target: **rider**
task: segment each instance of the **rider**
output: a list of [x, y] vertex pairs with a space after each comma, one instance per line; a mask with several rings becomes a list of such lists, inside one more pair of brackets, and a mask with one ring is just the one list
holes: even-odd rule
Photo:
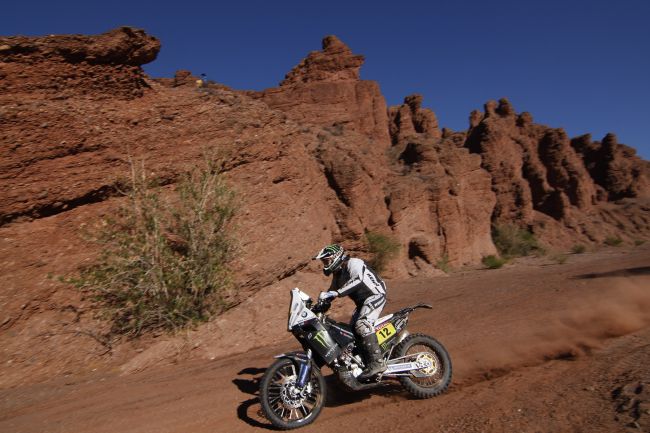
[[362, 338], [362, 344], [367, 362], [366, 370], [358, 377], [363, 380], [368, 379], [386, 370], [386, 365], [382, 357], [374, 327], [374, 323], [378, 318], [386, 302], [386, 286], [383, 280], [361, 259], [349, 257], [341, 246], [336, 243], [322, 248], [313, 259], [320, 259], [323, 264], [323, 271], [326, 276], [332, 275], [333, 278], [329, 290], [320, 293], [319, 300], [329, 300], [341, 296], [348, 296], [355, 302], [356, 308], [351, 321], [356, 334]]

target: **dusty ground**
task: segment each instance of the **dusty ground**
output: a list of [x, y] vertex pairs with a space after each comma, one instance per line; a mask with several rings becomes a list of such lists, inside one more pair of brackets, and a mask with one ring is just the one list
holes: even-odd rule
[[[432, 334], [448, 346], [454, 365], [454, 382], [447, 394], [427, 401], [413, 400], [397, 387], [371, 392], [344, 394], [331, 379], [326, 407], [313, 425], [302, 429], [306, 432], [349, 432], [352, 426], [364, 422], [370, 431], [444, 432], [650, 432], [650, 246], [605, 250], [595, 253], [571, 256], [564, 265], [545, 259], [528, 259], [495, 271], [463, 271], [442, 278], [391, 283], [389, 311], [421, 300], [434, 305], [434, 310], [413, 313], [409, 330]], [[101, 370], [85, 376], [70, 375], [39, 384], [0, 390], [0, 432], [243, 432], [268, 430], [269, 424], [260, 416], [256, 382], [275, 353], [294, 347], [283, 329], [269, 329], [268, 344], [236, 356], [212, 360], [195, 360], [127, 375]], [[280, 299], [278, 308], [284, 308], [286, 299]]]

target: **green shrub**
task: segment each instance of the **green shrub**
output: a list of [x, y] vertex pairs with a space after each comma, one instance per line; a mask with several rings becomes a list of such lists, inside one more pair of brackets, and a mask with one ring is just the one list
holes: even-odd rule
[[501, 257], [508, 258], [526, 256], [533, 253], [538, 254], [545, 254], [544, 248], [543, 248], [533, 234], [529, 231], [513, 225], [507, 224], [495, 224], [492, 228], [492, 235], [493, 241]]
[[180, 178], [171, 199], [165, 199], [160, 188], [155, 188], [145, 175], [144, 165], [131, 164], [131, 176], [125, 203], [112, 219], [105, 220], [93, 238], [102, 245], [101, 255], [97, 263], [81, 269], [79, 277], [69, 280], [83, 290], [99, 307], [100, 316], [112, 322], [111, 334], [136, 336], [150, 330], [175, 330], [205, 319], [229, 306], [230, 275], [227, 264], [234, 254], [234, 248], [228, 224], [234, 214], [234, 196], [224, 183], [217, 170], [214, 161], [207, 160], [204, 168], [194, 170]]
[[574, 254], [581, 254], [585, 252], [586, 251], [586, 247], [584, 245], [580, 244], [576, 244], [572, 247], [571, 252]]
[[450, 273], [451, 269], [449, 265], [449, 259], [447, 254], [444, 254], [436, 263], [436, 267], [446, 273]]
[[608, 236], [604, 241], [605, 244], [609, 246], [619, 246], [621, 245], [623, 241], [620, 237], [616, 236]]
[[634, 245], [637, 246], [643, 245], [645, 242], [645, 240], [637, 239], [634, 241]]
[[494, 255], [483, 256], [482, 261], [483, 265], [487, 267], [489, 269], [497, 269], [502, 267], [507, 261], [506, 259], [498, 257]]
[[370, 232], [370, 231], [365, 234], [368, 247], [371, 254], [369, 265], [378, 272], [382, 272], [390, 261], [395, 258], [399, 251], [400, 245], [395, 239], [390, 236], [375, 232]]

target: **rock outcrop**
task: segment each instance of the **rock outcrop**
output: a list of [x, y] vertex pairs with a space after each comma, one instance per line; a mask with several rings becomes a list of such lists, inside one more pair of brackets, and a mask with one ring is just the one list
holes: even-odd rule
[[323, 38], [322, 51], [313, 51], [286, 75], [279, 87], [268, 89], [262, 92], [249, 92], [252, 97], [261, 99], [272, 108], [283, 110], [292, 120], [311, 123], [330, 128], [335, 132], [344, 130], [354, 131], [369, 137], [380, 147], [389, 141], [385, 100], [376, 82], [359, 80], [359, 70], [364, 60], [363, 56], [353, 54], [349, 48], [334, 35]]
[[61, 61], [71, 63], [78, 63], [122, 65], [140, 66], [155, 60], [160, 49], [160, 43], [158, 39], [147, 34], [142, 30], [129, 27], [122, 27], [97, 36], [75, 35], [54, 35], [36, 38], [19, 36], [13, 37], [0, 37], [0, 59], [4, 62], [12, 62], [33, 63], [44, 60], [51, 61]]
[[[323, 50], [312, 53], [289, 72], [278, 88], [248, 94], [265, 102], [271, 108], [284, 112], [291, 119], [324, 128], [319, 134], [320, 142], [314, 154], [338, 200], [332, 205], [336, 212], [339, 230], [332, 238], [363, 251], [366, 231], [377, 231], [396, 237], [402, 246], [401, 257], [394, 265], [392, 276], [435, 272], [436, 264], [442, 261], [452, 266], [475, 263], [484, 255], [495, 253], [490, 237], [489, 217], [494, 200], [487, 174], [480, 167], [480, 159], [459, 147], [458, 137], [444, 139], [434, 113], [422, 107], [422, 97], [418, 95], [407, 96], [403, 105], [387, 109], [377, 83], [360, 79], [359, 71], [364, 57], [354, 55], [346, 45], [333, 35], [323, 39]], [[423, 152], [425, 157], [411, 156], [415, 152]], [[479, 201], [474, 198], [484, 195]]]
[[648, 223], [612, 226], [604, 230], [597, 206], [600, 202], [628, 197], [644, 197], [648, 195], [647, 165], [636, 157], [632, 149], [617, 144], [614, 136], [609, 134], [602, 143], [592, 142], [589, 135], [570, 140], [564, 130], [551, 128], [534, 123], [531, 115], [525, 112], [518, 115], [507, 99], [501, 99], [498, 103], [492, 100], [486, 103], [484, 113], [474, 111], [470, 117], [470, 128], [464, 145], [473, 153], [481, 155], [483, 168], [492, 176], [492, 186], [497, 198], [492, 220], [498, 223], [515, 223], [543, 233], [547, 229], [547, 243], [561, 247], [576, 241], [602, 241], [606, 236], [621, 235], [633, 236], [650, 230]]
[[423, 98], [421, 95], [415, 94], [406, 97], [403, 104], [399, 106], [390, 107], [389, 111], [390, 125], [390, 133], [393, 143], [397, 144], [402, 141], [407, 140], [411, 137], [419, 137], [424, 136], [434, 138], [439, 138], [443, 135], [440, 130], [436, 116], [430, 109], [425, 109], [421, 108]]
[[602, 142], [592, 141], [590, 133], [571, 140], [571, 145], [581, 157], [587, 169], [598, 189], [598, 198], [602, 201], [612, 201], [624, 198], [642, 198], [650, 196], [650, 165], [638, 157], [634, 149], [619, 143], [615, 134], [609, 133], [603, 138]]
[[390, 215], [390, 224], [404, 248], [402, 261], [410, 274], [416, 274], [440, 265], [454, 267], [477, 262], [484, 256], [496, 253], [490, 235], [490, 218], [495, 202], [489, 174], [480, 167], [481, 159], [461, 146], [464, 140], [464, 134], [455, 134], [447, 130], [444, 136], [439, 129], [434, 113], [421, 107], [422, 98], [419, 94], [405, 97], [404, 104], [389, 109], [394, 161], [400, 174], [391, 178], [388, 200]]
[[23, 92], [38, 92], [43, 95], [55, 96], [59, 99], [65, 99], [75, 95], [83, 95], [94, 98], [118, 97], [129, 98], [141, 96], [147, 86], [144, 74], [140, 66], [155, 60], [160, 48], [160, 42], [154, 37], [147, 35], [144, 31], [128, 27], [122, 27], [103, 34], [94, 36], [74, 35], [56, 35], [34, 38], [18, 36], [14, 37], [0, 37], [0, 94], [10, 94], [14, 97]]

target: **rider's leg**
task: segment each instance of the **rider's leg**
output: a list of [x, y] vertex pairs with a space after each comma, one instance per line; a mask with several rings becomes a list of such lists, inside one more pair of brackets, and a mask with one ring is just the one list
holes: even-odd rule
[[382, 357], [375, 332], [374, 323], [379, 316], [385, 304], [385, 297], [381, 296], [376, 296], [368, 299], [359, 311], [358, 318], [354, 325], [355, 331], [362, 339], [362, 346], [366, 362], [366, 368], [363, 373], [358, 377], [361, 379], [368, 379], [386, 370], [386, 365]]

